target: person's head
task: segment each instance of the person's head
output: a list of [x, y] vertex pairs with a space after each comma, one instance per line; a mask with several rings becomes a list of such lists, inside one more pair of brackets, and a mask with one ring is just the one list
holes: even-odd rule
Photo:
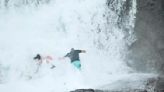
[[36, 59], [40, 60], [41, 58], [40, 54], [38, 54], [34, 57], [34, 61]]
[[36, 54], [36, 56], [40, 56], [40, 54]]
[[74, 51], [74, 48], [71, 48], [71, 51]]

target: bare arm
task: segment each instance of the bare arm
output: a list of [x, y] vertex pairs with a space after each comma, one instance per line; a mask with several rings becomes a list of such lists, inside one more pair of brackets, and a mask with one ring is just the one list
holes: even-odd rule
[[65, 56], [57, 58], [60, 60], [62, 60], [68, 57], [69, 57], [69, 53], [68, 52]]
[[86, 53], [86, 51], [85, 50], [81, 50], [81, 53]]

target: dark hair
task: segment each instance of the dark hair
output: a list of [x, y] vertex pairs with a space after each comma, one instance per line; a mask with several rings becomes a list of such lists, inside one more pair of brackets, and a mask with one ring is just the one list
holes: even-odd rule
[[36, 59], [40, 60], [41, 59], [41, 55], [39, 54], [38, 54], [32, 59], [36, 60]]
[[71, 48], [71, 51], [75, 50], [73, 49], [75, 48]]

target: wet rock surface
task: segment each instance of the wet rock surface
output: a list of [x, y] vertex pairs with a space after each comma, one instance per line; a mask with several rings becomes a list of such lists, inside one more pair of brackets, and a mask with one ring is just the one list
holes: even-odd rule
[[134, 30], [137, 38], [137, 41], [132, 44], [129, 48], [132, 51], [128, 59], [130, 60], [126, 63], [131, 67], [132, 67], [138, 71], [143, 72], [163, 72], [164, 68], [164, 0], [136, 0], [137, 2], [137, 10], [135, 26]]
[[69, 91], [72, 92], [106, 92], [102, 90], [90, 89], [77, 89], [73, 91]]
[[[140, 80], [140, 81], [135, 79], [133, 80], [121, 80], [120, 82], [120, 80], [113, 83], [112, 84], [104, 85], [104, 87], [99, 88], [102, 90], [94, 89], [77, 89], [69, 92], [164, 92], [164, 76], [157, 76], [155, 77], [150, 77], [147, 79]], [[131, 87], [135, 85], [137, 87]]]
[[155, 91], [158, 92], [164, 92], [164, 75], [163, 77], [159, 77], [156, 83], [155, 87]]
[[128, 90], [124, 91], [117, 91], [107, 90], [103, 90], [91, 89], [93, 90], [87, 89], [78, 89], [74, 91], [69, 91], [72, 92], [148, 92], [145, 90], [136, 89], [127, 91]]

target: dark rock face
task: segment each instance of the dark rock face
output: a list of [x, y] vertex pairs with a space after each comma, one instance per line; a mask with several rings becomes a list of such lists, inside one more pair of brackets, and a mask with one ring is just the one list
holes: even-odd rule
[[70, 92], [107, 92], [105, 91], [99, 90], [91, 89], [77, 89], [73, 91]]
[[74, 91], [69, 91], [72, 92], [147, 92], [149, 91], [145, 90], [136, 89], [123, 91], [122, 89], [122, 91], [112, 90], [107, 90], [101, 91], [103, 90], [97, 90], [83, 89], [78, 89]]
[[136, 0], [137, 2], [137, 10], [135, 28], [135, 33], [137, 37], [138, 40], [135, 43], [131, 45], [130, 50], [132, 51], [129, 58], [130, 58], [130, 61], [126, 63], [138, 71], [143, 72], [162, 72], [164, 68], [164, 0]]
[[164, 92], [164, 78], [160, 77], [159, 78], [157, 82], [156, 81], [155, 90], [158, 92]]
[[[135, 42], [130, 46], [128, 46], [131, 52], [128, 56], [127, 60], [127, 65], [128, 65], [133, 68], [137, 71], [142, 72], [160, 72], [164, 70], [164, 25], [164, 0], [136, 0], [137, 2], [137, 10], [135, 26], [134, 31], [136, 36], [138, 40]], [[129, 30], [133, 30], [130, 27], [132, 26], [127, 26], [127, 24], [129, 19], [130, 11], [132, 7], [133, 0], [119, 1], [121, 0], [107, 0], [107, 4], [108, 8], [117, 14], [119, 18], [118, 17], [117, 24], [118, 28], [122, 29], [128, 35]], [[121, 5], [121, 8], [118, 8], [119, 5]]]
[[74, 91], [69, 91], [72, 92], [148, 92], [145, 90], [140, 90], [136, 89], [127, 91], [128, 90], [124, 91], [118, 91], [114, 90], [116, 91], [112, 90], [103, 90], [105, 91], [101, 90], [98, 90], [94, 89], [96, 90], [92, 89], [78, 89]]

